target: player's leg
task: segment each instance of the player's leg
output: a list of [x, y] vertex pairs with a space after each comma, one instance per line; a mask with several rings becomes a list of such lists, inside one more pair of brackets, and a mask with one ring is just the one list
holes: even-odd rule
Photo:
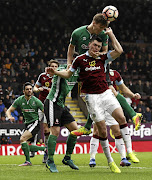
[[[45, 145], [47, 148], [48, 135], [49, 137], [50, 131], [48, 127], [46, 118], [44, 113], [40, 110], [38, 111], [39, 117], [39, 121], [42, 121], [43, 122], [43, 126], [44, 140]], [[43, 159], [42, 162], [45, 163], [46, 163], [47, 157], [48, 159], [47, 153], [44, 153]]]
[[127, 159], [129, 159], [134, 163], [139, 163], [140, 161], [139, 160], [134, 153], [132, 149], [132, 144], [131, 137], [128, 131], [128, 127], [120, 126], [120, 128], [121, 134], [125, 143], [127, 152]]
[[126, 153], [125, 144], [123, 139], [121, 135], [120, 129], [118, 123], [116, 122], [118, 124], [110, 126], [111, 131], [112, 129], [112, 134], [113, 134], [115, 138], [115, 142], [116, 148], [117, 148], [119, 153], [121, 157], [120, 167], [121, 166], [129, 166], [132, 164], [127, 160], [126, 155]]
[[[71, 167], [72, 169], [79, 170], [79, 168], [75, 165], [71, 159], [71, 156], [73, 152], [77, 139], [77, 136], [75, 136], [71, 134], [69, 134], [69, 135], [66, 142], [67, 144], [67, 148], [66, 153], [62, 161], [62, 163]], [[78, 129], [77, 124], [73, 117], [69, 112], [69, 111], [65, 106], [61, 119], [62, 117], [62, 124], [64, 124], [64, 125], [70, 132], [74, 130], [77, 130]]]
[[116, 97], [124, 111], [127, 112], [132, 119], [134, 124], [135, 124], [135, 130], [138, 130], [140, 127], [142, 118], [142, 114], [140, 113], [136, 113], [134, 110], [128, 103], [124, 97], [124, 95], [123, 97], [120, 93], [116, 92], [116, 91], [113, 86], [109, 86], [109, 87], [112, 91]]
[[[36, 135], [28, 140], [29, 141], [31, 145], [36, 145], [37, 141], [38, 134], [36, 134]], [[35, 151], [30, 151], [30, 158], [33, 158], [35, 155]]]
[[78, 130], [75, 130], [71, 132], [71, 134], [76, 136], [87, 135], [91, 134], [91, 126], [93, 121], [92, 120], [89, 114], [88, 113], [87, 121], [85, 125], [80, 127]]
[[47, 122], [48, 126], [50, 129], [50, 134], [48, 138], [48, 160], [46, 162], [46, 166], [50, 171], [51, 172], [56, 173], [54, 172], [58, 172], [58, 171], [54, 162], [54, 156], [56, 145], [57, 137], [59, 136], [60, 130], [60, 120], [59, 122], [61, 115], [62, 111], [61, 110], [58, 106], [51, 101], [47, 99], [46, 100], [44, 106], [45, 115]]
[[93, 123], [93, 135], [90, 141], [90, 161], [89, 166], [91, 167], [95, 167], [96, 165], [95, 158], [97, 151], [97, 150], [99, 146], [99, 140], [100, 138], [98, 133], [98, 129], [95, 123]]
[[32, 137], [32, 133], [27, 130], [22, 134], [21, 138], [20, 136], [20, 141], [21, 147], [24, 153], [26, 159], [25, 163], [18, 165], [21, 166], [31, 166], [32, 164], [30, 160], [30, 158], [29, 151], [30, 153], [29, 144], [28, 146], [27, 140], [31, 138]]
[[107, 138], [107, 130], [106, 125], [104, 120], [100, 120], [103, 119], [105, 119], [105, 106], [106, 106], [109, 107], [109, 105], [108, 106], [107, 105], [107, 101], [108, 97], [109, 99], [109, 103], [110, 105], [111, 100], [111, 96], [110, 99], [109, 97], [109, 93], [113, 94], [112, 93], [111, 90], [108, 90], [101, 94], [91, 94], [87, 95], [86, 100], [86, 104], [91, 117], [96, 124], [98, 129], [99, 135], [100, 144], [101, 144], [103, 150], [108, 162], [110, 168], [112, 172], [116, 173], [120, 173], [121, 172], [120, 170], [114, 162], [110, 152], [109, 143], [108, 139]]

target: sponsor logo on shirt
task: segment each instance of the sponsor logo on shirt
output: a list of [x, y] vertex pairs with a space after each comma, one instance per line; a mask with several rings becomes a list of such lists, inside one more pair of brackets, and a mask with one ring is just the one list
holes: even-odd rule
[[81, 46], [82, 49], [89, 49], [89, 47], [87, 45], [83, 44]]
[[23, 109], [24, 112], [35, 112], [35, 109]]
[[49, 85], [49, 82], [45, 82], [45, 86], [48, 87], [49, 87], [50, 83]]
[[93, 71], [101, 69], [101, 67], [99, 66], [97, 67], [87, 67], [86, 66], [85, 71]]
[[101, 69], [101, 67], [100, 66], [96, 67], [95, 68], [96, 62], [95, 61], [90, 61], [92, 62], [89, 62], [90, 67], [86, 67], [85, 70], [86, 71], [93, 71]]

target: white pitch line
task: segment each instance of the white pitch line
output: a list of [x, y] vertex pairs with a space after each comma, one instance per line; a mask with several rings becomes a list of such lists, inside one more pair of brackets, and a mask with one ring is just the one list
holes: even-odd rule
[[[126, 168], [139, 169], [152, 169], [152, 167], [119, 167], [122, 168]], [[110, 167], [108, 166], [96, 166], [93, 168], [91, 169], [98, 168], [104, 168], [108, 169]], [[1, 167], [1, 165], [6, 166], [17, 166], [20, 164], [0, 164]], [[57, 165], [57, 167], [66, 167], [68, 166], [61, 165]], [[89, 167], [89, 165], [87, 166], [88, 165], [84, 166], [77, 166], [81, 168], [85, 167]], [[31, 165], [34, 166], [44, 166], [45, 167], [43, 164], [41, 165]]]

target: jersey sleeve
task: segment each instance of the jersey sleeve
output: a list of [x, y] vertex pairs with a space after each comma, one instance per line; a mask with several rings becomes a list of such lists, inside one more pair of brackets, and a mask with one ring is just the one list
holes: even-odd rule
[[79, 65], [79, 59], [76, 57], [73, 61], [71, 68], [70, 66], [70, 71], [73, 72], [74, 72], [78, 69]]
[[72, 33], [70, 41], [71, 44], [75, 46], [77, 45], [77, 34], [75, 29]]
[[18, 97], [13, 103], [12, 105], [15, 109], [19, 107], [20, 106], [19, 101], [20, 103], [20, 97]]
[[40, 74], [36, 82], [37, 85], [40, 86], [41, 86], [41, 74]]
[[118, 71], [116, 71], [114, 72], [116, 77], [116, 81], [115, 82], [118, 87], [120, 85], [123, 84], [123, 80], [121, 76]]
[[100, 36], [102, 40], [102, 46], [107, 46], [108, 44], [109, 37], [106, 33], [105, 35], [105, 31], [103, 31]]
[[44, 106], [42, 102], [37, 98], [36, 97], [37, 103], [38, 108], [42, 111], [44, 110]]

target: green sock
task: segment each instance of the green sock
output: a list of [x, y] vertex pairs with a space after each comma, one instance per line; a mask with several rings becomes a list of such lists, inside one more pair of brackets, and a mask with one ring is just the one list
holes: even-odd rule
[[30, 158], [29, 151], [30, 151], [29, 146], [27, 143], [28, 142], [23, 142], [21, 145], [23, 151], [26, 158], [26, 161], [30, 162]]
[[89, 130], [91, 129], [92, 122], [93, 122], [91, 118], [90, 119], [90, 115], [88, 115], [86, 124], [83, 126]]
[[67, 144], [66, 156], [72, 157], [71, 156], [71, 155], [73, 152], [73, 150], [75, 146], [77, 139], [77, 137], [70, 134], [68, 137], [66, 142]]
[[54, 161], [54, 158], [53, 157], [55, 152], [56, 144], [57, 136], [51, 135], [49, 135], [48, 140], [48, 155], [50, 160]]
[[136, 114], [136, 113], [133, 109], [128, 103], [124, 97], [119, 93], [118, 94], [116, 97], [122, 107], [124, 111], [128, 113], [131, 118], [133, 118]]
[[36, 152], [40, 150], [40, 151], [44, 151], [46, 147], [44, 147], [33, 145], [29, 145], [30, 152], [31, 151], [35, 151]]

